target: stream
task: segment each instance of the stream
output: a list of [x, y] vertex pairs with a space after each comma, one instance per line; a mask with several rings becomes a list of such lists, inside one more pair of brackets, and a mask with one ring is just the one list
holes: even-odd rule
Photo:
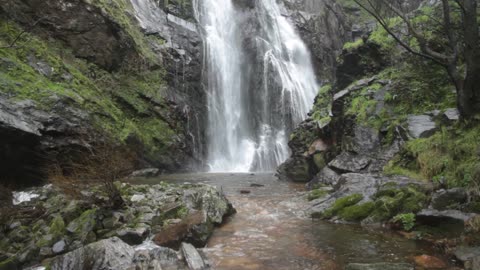
[[413, 257], [424, 254], [442, 257], [428, 242], [409, 240], [391, 231], [363, 228], [357, 225], [347, 225], [333, 224], [318, 220], [313, 220], [305, 215], [304, 211], [309, 205], [304, 196], [306, 192], [303, 185], [278, 181], [274, 174], [219, 174], [205, 173], [203, 174], [179, 174], [162, 176], [158, 178], [139, 180], [143, 183], [157, 183], [161, 181], [177, 183], [203, 183], [212, 185], [223, 191], [237, 210], [237, 214], [230, 218], [220, 227], [216, 229], [207, 246], [204, 250], [215, 269], [241, 270], [252, 269], [272, 270], [321, 269], [329, 270], [342, 269], [349, 263], [402, 262], [413, 263]]

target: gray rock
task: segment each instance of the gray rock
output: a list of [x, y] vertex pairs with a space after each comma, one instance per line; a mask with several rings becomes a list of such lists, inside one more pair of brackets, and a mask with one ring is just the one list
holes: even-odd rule
[[63, 239], [59, 241], [54, 244], [52, 249], [55, 254], [58, 254], [64, 252], [66, 249], [66, 244], [64, 240]]
[[37, 59], [35, 56], [31, 55], [27, 57], [28, 59], [28, 64], [34, 69], [41, 74], [46, 77], [51, 77], [53, 74], [54, 70], [47, 62]]
[[441, 220], [448, 221], [454, 221], [459, 222], [464, 224], [472, 218], [477, 215], [473, 213], [466, 213], [456, 210], [445, 210], [441, 211], [433, 209], [424, 209], [417, 214], [417, 218], [420, 222], [427, 223], [437, 223], [443, 221]]
[[146, 227], [138, 227], [133, 229], [131, 228], [122, 229], [117, 232], [117, 236], [122, 240], [128, 244], [131, 245], [138, 245], [142, 243], [148, 236], [150, 231], [150, 229]]
[[371, 264], [357, 263], [352, 263], [347, 265], [346, 270], [414, 270], [414, 266], [410, 264], [402, 263], [375, 263]]
[[480, 247], [459, 247], [454, 250], [454, 253], [455, 257], [463, 263], [466, 270], [475, 270], [480, 269]]
[[344, 172], [359, 172], [364, 169], [370, 164], [371, 160], [370, 158], [364, 156], [358, 155], [353, 154], [348, 152], [344, 152], [338, 156], [328, 164], [330, 167], [338, 170]]
[[379, 132], [373, 128], [360, 126], [356, 126], [354, 132], [354, 137], [352, 143], [352, 150], [356, 152], [356, 153], [370, 155], [374, 152], [376, 152], [381, 145], [380, 142]]
[[195, 247], [190, 244], [186, 243], [182, 243], [181, 248], [182, 253], [188, 266], [190, 270], [202, 270], [207, 269], [207, 267], [203, 259], [199, 253], [195, 248]]
[[112, 238], [93, 243], [63, 255], [56, 257], [52, 260], [51, 269], [54, 270], [81, 270], [85, 269], [96, 270], [124, 270], [131, 269], [133, 258], [135, 252], [133, 248], [119, 239], [119, 238], [114, 237]]
[[154, 177], [158, 175], [159, 173], [159, 169], [155, 168], [145, 168], [147, 169], [138, 170], [131, 173], [130, 178], [145, 177]]
[[451, 189], [445, 190], [440, 190], [434, 193], [432, 197], [431, 206], [433, 209], [440, 210], [446, 210], [464, 203], [467, 201], [468, 196], [466, 190], [463, 188], [455, 188]]
[[313, 188], [312, 187], [317, 184], [324, 185], [329, 185], [333, 186], [337, 184], [338, 180], [340, 179], [340, 175], [328, 167], [325, 167], [316, 175], [312, 181], [307, 184], [309, 188]]
[[427, 115], [411, 115], [413, 116], [409, 116], [407, 122], [408, 126], [408, 130], [410, 134], [413, 138], [425, 138], [429, 137], [434, 134], [437, 129], [437, 127], [435, 123], [431, 117]]
[[459, 109], [454, 108], [450, 108], [446, 110], [443, 115], [444, 119], [448, 122], [454, 122], [459, 120], [460, 118], [460, 114], [458, 110]]

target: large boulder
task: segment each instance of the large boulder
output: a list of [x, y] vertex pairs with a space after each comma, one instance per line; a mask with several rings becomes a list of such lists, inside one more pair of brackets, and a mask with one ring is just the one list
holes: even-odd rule
[[85, 269], [98, 270], [117, 270], [128, 269], [131, 267], [133, 258], [135, 251], [132, 247], [115, 237], [112, 238], [93, 243], [58, 257], [54, 258], [49, 269], [56, 270], [81, 270]]

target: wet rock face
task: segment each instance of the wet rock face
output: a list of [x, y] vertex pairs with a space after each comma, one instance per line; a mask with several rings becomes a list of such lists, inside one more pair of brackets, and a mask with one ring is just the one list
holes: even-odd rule
[[336, 58], [342, 50], [344, 42], [350, 39], [350, 24], [341, 6], [337, 4], [335, 0], [320, 1], [310, 0], [284, 0], [286, 11], [289, 17], [295, 24], [299, 33], [311, 52], [315, 69], [320, 79], [333, 81], [335, 74]]
[[38, 0], [16, 1], [4, 0], [2, 3], [2, 10], [15, 18], [15, 19], [28, 27], [34, 22], [38, 22], [38, 28], [41, 28], [48, 36], [64, 41], [73, 51], [75, 56], [89, 60], [108, 70], [114, 70], [119, 68], [122, 63], [134, 50], [132, 41], [124, 32], [121, 27], [103, 15], [101, 11], [94, 7], [80, 0], [64, 0], [60, 1], [54, 0]]
[[0, 147], [0, 158], [2, 162], [0, 165], [0, 178], [6, 179], [2, 182], [14, 184], [18, 186], [36, 184], [40, 183], [45, 177], [45, 171], [44, 167], [48, 161], [48, 152], [54, 150], [60, 153], [64, 150], [71, 148], [83, 147], [88, 144], [88, 136], [84, 136], [86, 140], [82, 143], [74, 134], [78, 136], [91, 132], [88, 122], [89, 117], [88, 114], [81, 110], [73, 107], [69, 107], [69, 101], [65, 99], [57, 99], [56, 104], [49, 112], [44, 111], [36, 108], [36, 104], [30, 100], [26, 100], [19, 102], [10, 101], [6, 96], [0, 95], [0, 138], [3, 142]]

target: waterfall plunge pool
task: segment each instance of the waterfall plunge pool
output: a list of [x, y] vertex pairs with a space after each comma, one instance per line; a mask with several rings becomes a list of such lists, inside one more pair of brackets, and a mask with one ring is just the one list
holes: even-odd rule
[[347, 225], [333, 224], [318, 220], [313, 220], [306, 216], [304, 211], [309, 206], [305, 196], [306, 192], [303, 185], [278, 181], [273, 173], [248, 174], [232, 173], [199, 173], [195, 174], [184, 174], [166, 175], [155, 178], [135, 180], [135, 183], [148, 184], [155, 184], [161, 181], [173, 183], [202, 183], [212, 185], [223, 191], [238, 211], [215, 231], [204, 250], [215, 269], [226, 270], [306, 270], [343, 270], [348, 263], [373, 263], [380, 262], [413, 263], [413, 257], [425, 254], [442, 258], [441, 252], [426, 242], [406, 239], [393, 231], [363, 228], [357, 225]]

